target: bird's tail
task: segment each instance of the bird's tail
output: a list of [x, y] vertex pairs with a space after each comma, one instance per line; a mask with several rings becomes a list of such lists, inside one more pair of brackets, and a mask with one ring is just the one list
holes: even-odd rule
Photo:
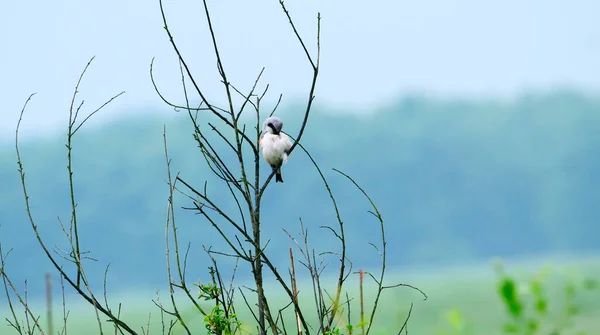
[[276, 176], [275, 174], [276, 180], [276, 182], [280, 182], [283, 183], [283, 181], [281, 173], [281, 169], [279, 167], [276, 171]]

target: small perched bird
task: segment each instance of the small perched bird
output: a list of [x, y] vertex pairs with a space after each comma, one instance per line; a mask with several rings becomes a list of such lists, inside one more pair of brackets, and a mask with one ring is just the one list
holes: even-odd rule
[[283, 182], [281, 174], [281, 166], [287, 162], [289, 152], [292, 146], [292, 144], [287, 135], [281, 132], [283, 122], [277, 117], [272, 116], [265, 120], [262, 127], [262, 133], [259, 142], [259, 146], [261, 147], [264, 160], [272, 167], [276, 174], [276, 182]]

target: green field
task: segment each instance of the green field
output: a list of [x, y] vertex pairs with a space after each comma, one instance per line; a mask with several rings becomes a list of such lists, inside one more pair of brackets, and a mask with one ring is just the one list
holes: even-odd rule
[[[502, 326], [509, 318], [497, 292], [498, 277], [491, 264], [477, 264], [460, 267], [437, 269], [412, 269], [405, 271], [396, 270], [390, 274], [388, 284], [402, 282], [417, 286], [430, 297], [425, 302], [419, 293], [407, 288], [391, 290], [384, 294], [375, 322], [375, 334], [395, 334], [404, 321], [411, 302], [415, 304], [409, 324], [409, 334], [442, 334], [445, 329], [450, 329], [446, 316], [452, 310], [459, 310], [467, 327], [459, 334], [502, 334]], [[518, 281], [531, 279], [539, 269], [549, 265], [551, 269], [546, 288], [549, 304], [549, 315], [541, 323], [542, 327], [551, 327], [560, 319], [564, 298], [564, 285], [568, 280], [585, 278], [600, 279], [600, 257], [578, 257], [576, 261], [558, 260], [551, 262], [545, 260], [505, 261], [505, 272], [515, 277]], [[141, 328], [150, 325], [150, 334], [163, 334], [159, 311], [149, 299], [155, 298], [155, 291], [108, 295], [110, 302], [122, 301], [122, 317], [142, 333]], [[581, 311], [574, 318], [574, 326], [561, 334], [600, 334], [600, 291], [589, 292], [578, 291], [574, 301]], [[68, 334], [99, 334], [93, 309], [75, 297], [67, 298], [69, 311]], [[203, 318], [181, 300], [181, 310], [196, 334], [204, 334]], [[305, 293], [310, 286], [299, 282], [299, 289], [306, 291], [300, 296], [301, 304], [310, 307], [311, 297]], [[286, 303], [277, 292], [271, 291], [270, 306], [282, 306]], [[55, 296], [55, 333], [60, 323], [58, 318], [63, 316], [60, 303]], [[351, 298], [358, 292], [357, 278], [350, 277], [348, 288]], [[252, 316], [246, 311], [241, 309], [238, 313], [242, 321], [252, 321]], [[0, 329], [2, 335], [16, 333], [4, 324]], [[169, 301], [166, 289], [159, 292], [162, 301]], [[293, 320], [289, 318], [286, 323], [290, 328], [287, 333], [294, 333]], [[373, 297], [373, 285], [365, 290], [365, 297]], [[104, 333], [113, 333], [109, 324], [105, 323]], [[353, 313], [359, 309], [355, 300], [352, 305]], [[239, 297], [237, 307], [242, 308], [243, 302]], [[3, 305], [2, 316], [8, 316], [7, 311]], [[359, 320], [356, 315], [352, 323], [356, 324]], [[180, 328], [174, 334], [183, 334]], [[42, 308], [36, 311], [45, 313]], [[539, 334], [549, 334], [543, 331]], [[44, 327], [46, 321], [42, 319]]]

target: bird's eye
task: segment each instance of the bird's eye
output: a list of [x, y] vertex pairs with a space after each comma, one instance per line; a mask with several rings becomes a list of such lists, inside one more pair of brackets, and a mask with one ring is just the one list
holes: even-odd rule
[[269, 127], [274, 128], [274, 125], [272, 123], [268, 123], [268, 125]]

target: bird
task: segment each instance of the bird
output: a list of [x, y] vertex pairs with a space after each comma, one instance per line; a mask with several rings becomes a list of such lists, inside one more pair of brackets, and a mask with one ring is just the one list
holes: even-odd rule
[[289, 138], [286, 134], [281, 132], [283, 126], [283, 122], [279, 117], [271, 116], [264, 121], [262, 128], [262, 133], [259, 140], [259, 145], [262, 150], [262, 154], [264, 159], [272, 168], [275, 172], [276, 182], [280, 182], [283, 183], [281, 172], [281, 166], [287, 162], [292, 144]]

